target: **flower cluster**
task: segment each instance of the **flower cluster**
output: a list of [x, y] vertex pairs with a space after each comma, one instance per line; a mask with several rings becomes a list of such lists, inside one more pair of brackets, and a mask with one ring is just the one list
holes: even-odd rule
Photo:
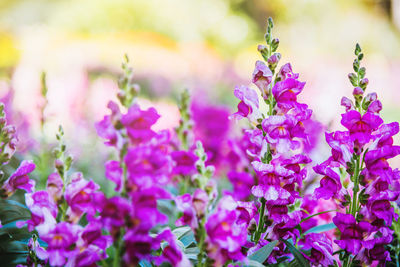
[[[310, 119], [312, 112], [306, 104], [299, 103], [297, 98], [305, 86], [304, 82], [299, 81], [299, 74], [293, 72], [291, 65], [288, 63], [284, 65], [275, 73], [276, 68], [282, 55], [276, 52], [279, 43], [278, 39], [273, 39], [271, 32], [273, 25], [270, 19], [265, 38], [268, 45], [258, 48], [267, 63], [257, 60], [252, 80], [259, 90], [263, 100], [269, 106], [266, 114], [261, 111], [258, 95], [256, 91], [246, 86], [240, 86], [235, 89], [235, 96], [239, 99], [238, 110], [232, 117], [240, 119], [246, 117], [255, 128], [246, 131], [245, 136], [249, 144], [246, 152], [255, 175], [255, 180], [252, 180], [252, 172], [231, 172], [228, 176], [243, 197], [249, 197], [243, 193], [236, 182], [239, 178], [244, 191], [251, 186], [251, 194], [257, 200], [258, 210], [252, 219], [256, 227], [248, 228], [255, 246], [249, 251], [253, 251], [267, 244], [264, 239], [271, 240], [292, 239], [295, 243], [302, 237], [300, 224], [308, 215], [300, 211], [300, 205], [303, 181], [307, 176], [307, 170], [304, 166], [310, 163], [311, 159], [302, 152], [309, 141], [304, 122]], [[274, 264], [281, 258], [289, 256], [286, 244], [282, 243], [273, 250], [267, 261]], [[307, 237], [304, 244], [309, 244], [311, 239], [317, 244], [329, 243], [323, 235], [315, 234], [311, 237]]]
[[340, 256], [346, 266], [360, 261], [369, 264], [376, 262], [383, 264], [390, 259], [390, 252], [384, 248], [392, 241], [392, 232], [390, 228], [393, 218], [398, 218], [390, 202], [396, 201], [399, 195], [396, 189], [398, 182], [397, 170], [393, 170], [388, 162], [388, 160], [400, 154], [400, 147], [393, 144], [393, 136], [399, 132], [399, 125], [397, 122], [385, 124], [379, 113], [383, 107], [377, 97], [376, 93], [370, 93], [364, 96], [368, 81], [365, 77], [365, 68], [360, 66], [360, 62], [364, 56], [358, 43], [355, 50], [356, 59], [353, 64], [354, 73], [349, 74], [350, 81], [354, 88], [353, 93], [354, 101], [344, 97], [341, 102], [346, 109], [341, 121], [346, 130], [326, 134], [326, 140], [331, 148], [331, 155], [328, 160], [316, 166], [314, 170], [323, 177], [320, 181], [320, 185], [315, 191], [315, 197], [326, 199], [334, 199], [343, 208], [343, 212], [337, 213], [333, 220], [340, 232], [340, 238], [334, 242], [343, 250]]
[[[136, 102], [136, 96], [139, 92], [139, 87], [131, 82], [132, 70], [126, 66], [127, 62], [123, 66], [127, 79], [121, 78], [119, 95], [122, 104], [127, 110], [126, 114], [121, 112], [117, 103], [113, 102], [109, 103], [111, 114], [104, 117], [102, 121], [96, 124], [97, 131], [100, 136], [106, 139], [106, 144], [115, 148], [118, 153], [118, 160], [112, 160], [105, 163], [105, 177], [116, 184], [115, 190], [118, 194], [109, 198], [104, 198], [99, 206], [100, 212], [98, 219], [100, 223], [111, 235], [116, 252], [115, 257], [117, 262], [132, 265], [137, 265], [139, 261], [145, 259], [161, 263], [165, 260], [175, 265], [183, 265], [188, 259], [181, 253], [180, 248], [176, 245], [174, 237], [169, 229], [155, 236], [149, 232], [156, 226], [168, 223], [168, 218], [157, 209], [157, 201], [163, 199], [171, 199], [173, 195], [164, 188], [171, 183], [172, 173], [187, 173], [191, 171], [190, 162], [192, 158], [188, 155], [177, 152], [172, 154], [170, 133], [166, 130], [155, 132], [152, 128], [160, 116], [154, 108], [143, 110]], [[164, 249], [162, 255], [154, 256], [151, 252], [159, 250], [162, 240], [168, 242], [168, 249]], [[180, 163], [176, 167], [173, 158]]]
[[[37, 157], [36, 182], [29, 177], [36, 167], [33, 161], [13, 157], [17, 142], [16, 131], [5, 118], [4, 105], [0, 106], [0, 197], [18, 199], [25, 190], [25, 205], [11, 199], [1, 201], [0, 247], [15, 252], [26, 260], [25, 266], [209, 266], [217, 267], [228, 266], [382, 266], [400, 255], [400, 230], [398, 201], [400, 185], [400, 171], [392, 167], [392, 159], [400, 153], [400, 146], [394, 145], [394, 136], [400, 131], [398, 122], [385, 123], [380, 114], [382, 106], [375, 93], [365, 94], [368, 83], [364, 68], [359, 65], [364, 56], [358, 44], [355, 51], [354, 72], [348, 75], [353, 88], [354, 101], [344, 97], [340, 103], [346, 108], [341, 120], [344, 130], [324, 133], [330, 152], [328, 159], [318, 164], [311, 162], [324, 126], [314, 120], [312, 110], [298, 99], [305, 86], [289, 62], [280, 66], [281, 54], [277, 52], [280, 40], [272, 37], [273, 21], [269, 19], [264, 44], [257, 47], [263, 59], [256, 62], [251, 85], [235, 87], [234, 94], [239, 101], [236, 112], [230, 116], [226, 108], [190, 100], [189, 90], [184, 90], [177, 104], [181, 117], [175, 129], [160, 129], [158, 122], [161, 116], [154, 107], [142, 108], [139, 86], [133, 82], [133, 72], [126, 57], [122, 66], [123, 74], [118, 83], [117, 102], [109, 101], [108, 106], [110, 113], [93, 125], [109, 150], [104, 165], [104, 179], [85, 179], [83, 173], [71, 171], [73, 158], [67, 151], [61, 125], [56, 136], [58, 145], [53, 151], [54, 167], [46, 170], [46, 152]], [[237, 132], [232, 130], [231, 120], [242, 124], [244, 117], [247, 125]], [[47, 97], [47, 87], [42, 75], [42, 96]], [[42, 104], [42, 127], [44, 121]]]
[[[95, 216], [99, 209], [98, 203], [104, 198], [104, 194], [99, 191], [99, 186], [91, 180], [86, 180], [81, 173], [76, 173], [68, 174], [72, 161], [72, 157], [67, 154], [65, 145], [63, 142], [63, 131], [61, 127], [57, 136], [60, 146], [54, 150], [55, 159], [55, 171], [48, 176], [45, 190], [36, 191], [25, 194], [26, 205], [31, 213], [31, 219], [25, 222], [18, 222], [19, 226], [27, 225], [29, 231], [36, 231], [39, 238], [47, 244], [46, 249], [43, 249], [35, 238], [31, 239], [32, 246], [29, 248], [31, 252], [28, 257], [28, 265], [33, 265], [49, 263], [52, 266], [86, 266], [94, 264], [98, 261], [106, 258], [106, 248], [111, 245], [111, 241], [110, 237], [102, 235], [102, 228], [101, 224], [97, 223]], [[88, 222], [85, 226], [77, 224], [84, 216]]]

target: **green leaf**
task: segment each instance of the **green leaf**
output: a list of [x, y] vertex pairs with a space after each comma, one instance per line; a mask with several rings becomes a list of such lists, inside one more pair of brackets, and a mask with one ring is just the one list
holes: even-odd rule
[[31, 218], [30, 211], [26, 208], [27, 207], [16, 201], [10, 200], [0, 200], [0, 220], [2, 224], [6, 224], [19, 220], [27, 220]]
[[143, 260], [139, 262], [139, 265], [142, 267], [152, 267], [152, 265], [149, 261], [145, 260]]
[[178, 239], [192, 230], [191, 229], [189, 226], [182, 226], [184, 227], [179, 227], [174, 229], [173, 231], [172, 229], [172, 232], [176, 237]]
[[248, 262], [243, 266], [246, 267], [264, 267], [266, 266], [261, 263], [257, 261], [253, 260], [248, 260]]
[[301, 223], [310, 219], [313, 217], [323, 214], [335, 211], [338, 211], [336, 210], [327, 210], [329, 211], [325, 211], [319, 212], [315, 214], [309, 216], [301, 220], [300, 223]]
[[333, 223], [327, 223], [329, 224], [320, 225], [312, 228], [305, 232], [305, 234], [312, 233], [320, 233], [328, 231], [336, 228], [336, 225]]
[[194, 235], [192, 231], [190, 231], [188, 232], [182, 236], [177, 240], [179, 240], [183, 243], [185, 247], [188, 247], [192, 244], [196, 242], [195, 239]]
[[299, 265], [297, 266], [308, 267], [310, 266], [309, 262], [305, 259], [301, 252], [289, 242], [287, 240], [279, 239], [283, 242], [284, 242], [287, 247], [294, 257], [294, 261]]
[[274, 247], [277, 245], [278, 241], [276, 240], [271, 242], [259, 249], [251, 255], [248, 258], [251, 260], [256, 261], [260, 263], [263, 263], [269, 256], [272, 252]]

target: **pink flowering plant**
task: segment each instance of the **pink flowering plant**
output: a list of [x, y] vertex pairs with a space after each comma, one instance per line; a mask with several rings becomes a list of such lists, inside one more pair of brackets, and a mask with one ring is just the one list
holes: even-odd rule
[[[262, 60], [256, 61], [250, 84], [237, 86], [232, 93], [238, 99], [237, 112], [231, 113], [224, 107], [192, 101], [188, 90], [183, 91], [178, 101], [180, 120], [175, 128], [158, 130], [157, 123], [162, 115], [154, 107], [144, 108], [141, 101], [141, 89], [136, 83], [127, 56], [122, 66], [123, 73], [118, 82], [117, 101], [108, 102], [109, 113], [93, 126], [102, 142], [101, 150], [107, 151], [103, 176], [90, 179], [75, 167], [82, 158], [74, 160], [66, 145], [66, 136], [61, 125], [56, 135], [57, 143], [52, 154], [53, 167], [44, 166], [49, 159], [46, 151], [35, 156], [41, 170], [35, 176], [35, 163], [15, 153], [18, 139], [15, 128], [8, 123], [4, 110], [4, 105], [0, 105], [0, 221], [0, 255], [6, 266], [198, 266], [382, 266], [399, 265], [400, 241], [399, 209], [397, 204], [400, 186], [400, 171], [392, 166], [390, 160], [400, 154], [400, 146], [394, 144], [394, 136], [400, 131], [398, 122], [385, 123], [380, 114], [382, 106], [375, 93], [366, 92], [368, 83], [365, 67], [360, 66], [364, 55], [357, 43], [353, 66], [354, 72], [348, 75], [353, 88], [353, 100], [343, 96], [341, 104], [346, 110], [341, 116], [342, 130], [325, 132], [325, 140], [330, 149], [330, 156], [322, 162], [313, 159], [319, 135], [325, 129], [313, 116], [312, 110], [299, 100], [306, 84], [290, 63], [280, 64], [279, 40], [272, 35], [273, 23], [269, 18], [265, 37], [265, 44], [257, 46]], [[41, 103], [41, 122], [43, 132], [45, 104]], [[42, 94], [45, 99], [48, 89], [43, 76]], [[51, 146], [42, 144], [45, 150]]]

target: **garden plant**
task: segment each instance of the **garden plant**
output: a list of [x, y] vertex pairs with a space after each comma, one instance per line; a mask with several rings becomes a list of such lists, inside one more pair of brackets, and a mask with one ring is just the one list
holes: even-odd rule
[[[351, 98], [342, 97], [341, 129], [326, 132], [322, 123], [316, 121], [308, 104], [300, 102], [300, 95], [307, 87], [290, 63], [282, 64], [278, 38], [273, 37], [273, 21], [269, 18], [263, 46], [259, 44], [260, 60], [256, 61], [250, 85], [239, 85], [232, 91], [238, 102], [236, 111], [230, 114], [223, 109], [214, 108], [202, 109], [193, 105], [189, 90], [183, 90], [177, 103], [180, 114], [179, 126], [171, 130], [155, 130], [154, 125], [162, 115], [154, 107], [143, 108], [138, 99], [141, 94], [139, 85], [134, 82], [134, 75], [127, 56], [124, 60], [116, 101], [108, 102], [109, 113], [94, 125], [103, 149], [111, 152], [104, 164], [104, 176], [112, 190], [105, 191], [93, 179], [86, 177], [73, 165], [82, 159], [73, 159], [69, 151], [69, 142], [61, 125], [56, 135], [57, 145], [46, 159], [44, 153], [19, 153], [17, 144], [24, 141], [9, 119], [11, 107], [6, 100], [0, 107], [0, 186], [2, 199], [0, 203], [0, 256], [4, 264], [12, 266], [198, 266], [400, 266], [400, 232], [398, 200], [400, 187], [400, 170], [392, 168], [390, 160], [400, 154], [400, 146], [394, 144], [394, 137], [399, 131], [399, 122], [385, 122], [379, 114], [383, 107], [376, 94], [370, 91], [362, 61], [365, 55], [357, 43], [354, 51], [353, 72], [348, 75]], [[321, 133], [331, 153], [323, 160], [312, 160]], [[33, 179], [30, 174], [44, 162], [52, 162], [52, 174]], [[46, 80], [43, 74], [43, 98], [47, 94]], [[42, 142], [42, 152], [51, 146]]]

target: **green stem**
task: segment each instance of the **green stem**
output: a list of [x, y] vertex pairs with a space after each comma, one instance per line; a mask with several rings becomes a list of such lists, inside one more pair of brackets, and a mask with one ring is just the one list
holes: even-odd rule
[[204, 217], [201, 221], [201, 222], [198, 229], [200, 234], [198, 244], [199, 251], [200, 250], [197, 258], [198, 260], [197, 267], [202, 267], [203, 265], [203, 259], [205, 247], [205, 242], [204, 244], [205, 238], [205, 231], [204, 226], [205, 220]]
[[359, 180], [360, 164], [360, 160], [358, 155], [356, 158], [356, 165], [354, 173], [354, 180], [353, 195], [353, 199], [352, 206], [350, 210], [351, 214], [354, 216], [356, 215], [357, 209], [357, 204], [358, 196], [357, 196], [359, 189]]
[[257, 245], [259, 241], [264, 227], [264, 217], [266, 201], [265, 198], [261, 198], [261, 208], [260, 212], [258, 226], [255, 235], [254, 240]]
[[118, 240], [115, 245], [115, 252], [113, 262], [113, 267], [117, 267], [121, 266], [120, 262], [121, 246], [122, 237], [122, 233], [121, 232]]
[[329, 210], [327, 211], [323, 211], [309, 216], [301, 220], [300, 223], [301, 225], [301, 223], [310, 219], [313, 217], [323, 214], [331, 212], [337, 211], [339, 210]]

